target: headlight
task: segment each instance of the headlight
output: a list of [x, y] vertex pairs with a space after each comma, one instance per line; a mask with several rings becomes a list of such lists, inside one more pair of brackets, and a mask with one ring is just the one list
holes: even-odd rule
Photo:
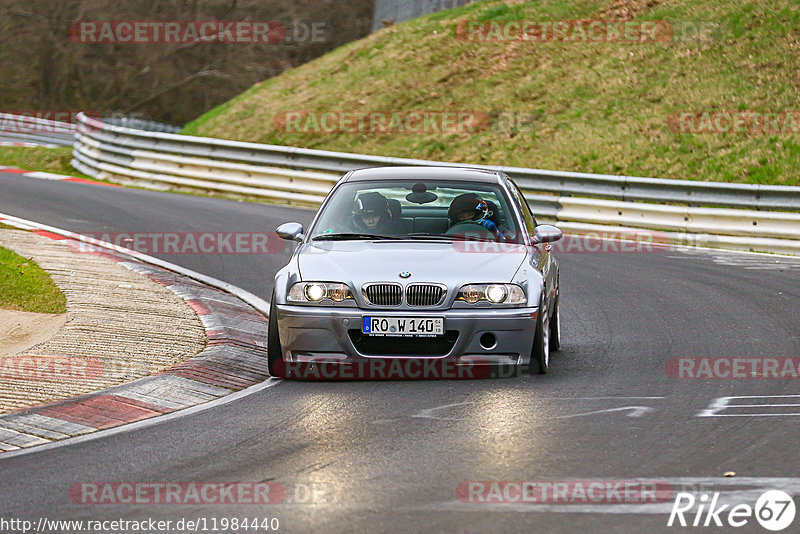
[[464, 286], [459, 293], [458, 299], [474, 304], [483, 299], [485, 295], [485, 291], [483, 286], [476, 286], [471, 285], [467, 286]]
[[489, 285], [486, 289], [486, 297], [490, 302], [498, 304], [499, 303], [503, 303], [506, 299], [508, 295], [508, 291], [504, 285], [499, 285], [495, 284], [493, 285]]
[[319, 301], [323, 299], [326, 295], [326, 286], [322, 284], [316, 283], [312, 283], [305, 286], [304, 293], [307, 300], [312, 301]]
[[474, 304], [482, 301], [486, 301], [493, 304], [505, 304], [509, 305], [522, 304], [526, 302], [525, 294], [520, 286], [513, 284], [470, 284], [461, 287], [456, 300]]
[[291, 287], [287, 297], [287, 301], [293, 303], [316, 303], [328, 300], [338, 303], [347, 300], [352, 300], [352, 294], [348, 285], [338, 282], [298, 282]]

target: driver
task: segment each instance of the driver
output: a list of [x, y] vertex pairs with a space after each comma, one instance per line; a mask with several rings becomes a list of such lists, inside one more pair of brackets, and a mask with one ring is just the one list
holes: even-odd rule
[[371, 233], [388, 231], [392, 217], [386, 197], [377, 192], [370, 192], [359, 196], [354, 207], [352, 220], [355, 227], [358, 231]]
[[448, 215], [451, 228], [459, 223], [470, 222], [481, 225], [494, 235], [503, 238], [503, 234], [499, 230], [496, 224], [490, 218], [494, 214], [490, 208], [489, 204], [474, 193], [465, 193], [454, 198], [448, 210]]

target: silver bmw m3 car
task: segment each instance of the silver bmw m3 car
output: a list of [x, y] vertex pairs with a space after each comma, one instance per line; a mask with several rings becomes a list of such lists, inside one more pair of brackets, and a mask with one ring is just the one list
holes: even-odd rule
[[328, 195], [308, 229], [297, 223], [285, 223], [276, 230], [279, 236], [299, 243], [289, 263], [276, 273], [268, 328], [268, 360], [271, 376], [287, 378], [473, 378], [475, 369], [500, 368], [546, 373], [552, 352], [560, 345], [559, 270], [549, 244], [563, 236], [555, 226], [538, 224], [518, 186], [503, 172], [447, 167], [387, 167], [351, 171], [341, 178]]

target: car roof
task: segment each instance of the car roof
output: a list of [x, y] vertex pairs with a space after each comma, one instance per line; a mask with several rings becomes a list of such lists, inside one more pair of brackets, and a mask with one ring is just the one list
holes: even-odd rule
[[343, 181], [349, 182], [354, 181], [390, 180], [405, 179], [442, 179], [496, 183], [500, 183], [500, 174], [496, 171], [464, 167], [428, 166], [399, 166], [397, 167], [379, 167], [355, 170], [350, 172]]

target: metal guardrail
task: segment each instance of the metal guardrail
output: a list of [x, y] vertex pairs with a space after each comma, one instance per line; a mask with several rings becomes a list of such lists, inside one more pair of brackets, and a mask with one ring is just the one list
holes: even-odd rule
[[[800, 196], [800, 187], [716, 183], [577, 173], [508, 167], [468, 166], [478, 168], [504, 170], [520, 185], [533, 210], [544, 219], [557, 220], [567, 228], [593, 230], [603, 226], [613, 232], [627, 228], [671, 231], [684, 242], [700, 242], [713, 246], [800, 254], [800, 212]], [[250, 143], [139, 130], [105, 123], [84, 115], [78, 115], [82, 126], [75, 135], [73, 166], [87, 175], [160, 189], [188, 189], [227, 195], [261, 198], [317, 207], [340, 175], [348, 170], [375, 166], [428, 165], [461, 167], [465, 164], [365, 155]], [[699, 236], [699, 241], [685, 236]]]
[[472, 3], [478, 0], [376, 0], [373, 14], [372, 31], [377, 31], [385, 26], [399, 23], [442, 10], [450, 9]]
[[117, 126], [146, 131], [155, 132], [176, 133], [180, 131], [181, 127], [171, 125], [154, 121], [139, 118], [123, 117], [114, 117], [110, 118], [103, 118], [103, 122], [110, 125]]
[[[340, 173], [363, 167], [409, 165], [416, 166], [431, 165], [496, 169], [506, 172], [525, 190], [561, 196], [575, 196], [627, 201], [641, 201], [698, 206], [800, 211], [800, 188], [792, 186], [773, 186], [708, 182], [578, 173], [502, 166], [470, 165], [454, 163], [347, 153], [189, 136], [158, 132], [148, 132], [106, 124], [84, 115], [79, 115], [79, 119], [87, 126], [85, 135], [114, 150], [136, 151], [141, 150], [268, 166]], [[79, 135], [75, 151], [79, 153], [83, 144]]]
[[[10, 114], [2, 114], [2, 122], [0, 122], [0, 141], [16, 142], [42, 146], [72, 146], [75, 141], [75, 135], [78, 131], [78, 124], [53, 120], [34, 116]], [[154, 121], [137, 118], [103, 117], [103, 123], [140, 130], [155, 132], [177, 133], [181, 128]], [[14, 125], [13, 129], [9, 130], [2, 127], [10, 123]]]
[[5, 127], [10, 123], [14, 125], [12, 130], [0, 127], [0, 140], [13, 143], [24, 143], [33, 146], [69, 146], [73, 144], [77, 125], [43, 118], [23, 115], [3, 114], [2, 123]]

